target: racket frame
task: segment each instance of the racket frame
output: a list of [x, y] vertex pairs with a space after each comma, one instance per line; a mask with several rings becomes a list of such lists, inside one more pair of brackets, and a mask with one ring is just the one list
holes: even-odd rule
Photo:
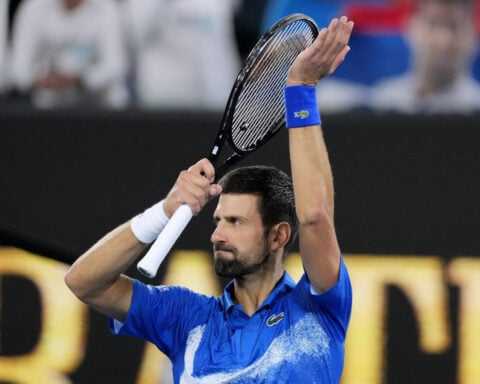
[[211, 163], [215, 166], [218, 160], [224, 144], [226, 142], [233, 152], [216, 171], [216, 181], [224, 174], [226, 170], [248, 154], [254, 151], [261, 146], [275, 135], [285, 123], [285, 117], [280, 118], [272, 124], [271, 129], [257, 142], [255, 146], [249, 149], [241, 149], [236, 146], [232, 137], [232, 131], [234, 112], [239, 97], [251, 71], [258, 58], [269, 45], [267, 42], [277, 33], [290, 24], [299, 21], [303, 21], [309, 25], [314, 39], [318, 34], [318, 28], [314, 20], [310, 17], [300, 13], [294, 13], [281, 19], [270, 28], [259, 40], [255, 45], [245, 60], [244, 64], [237, 77], [231, 91], [223, 116], [221, 124], [208, 158]]

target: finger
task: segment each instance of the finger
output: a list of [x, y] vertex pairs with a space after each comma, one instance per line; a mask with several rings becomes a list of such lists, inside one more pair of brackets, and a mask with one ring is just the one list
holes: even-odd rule
[[333, 18], [330, 22], [328, 28], [330, 30], [335, 30], [337, 26], [339, 23], [339, 19], [337, 18]]
[[343, 17], [339, 20], [335, 20], [330, 24], [328, 32], [329, 32], [328, 37], [327, 35], [329, 46], [335, 49], [338, 49], [338, 46], [346, 45], [348, 42], [350, 33], [349, 32], [349, 28], [347, 22], [347, 17]]
[[340, 19], [340, 23], [338, 27], [341, 40], [346, 44], [347, 44], [349, 40], [353, 30], [354, 24], [354, 22], [347, 19], [348, 18], [344, 16]]
[[330, 72], [330, 74], [334, 72], [344, 60], [347, 54], [350, 50], [350, 46], [346, 46], [337, 56], [334, 62], [331, 67]]
[[179, 176], [176, 183], [175, 188], [173, 193], [178, 205], [187, 204], [191, 207], [193, 213], [198, 214], [210, 197], [210, 183], [205, 177], [189, 170], [190, 171], [182, 171]]
[[185, 171], [180, 174], [179, 181], [184, 189], [191, 194], [199, 198], [203, 195], [203, 196], [207, 197], [209, 193], [210, 181], [202, 174], [196, 173], [189, 171]]
[[313, 55], [316, 55], [321, 54], [322, 48], [323, 50], [325, 39], [326, 41], [327, 33], [327, 28], [322, 28], [319, 32], [318, 36], [317, 37], [314, 41], [312, 45], [306, 50], [309, 52], [313, 52]]
[[348, 44], [353, 28], [354, 24], [352, 21], [348, 21], [347, 17], [342, 17], [338, 26], [337, 41], [332, 47], [332, 52], [335, 56], [334, 60], [330, 69], [330, 74], [333, 73], [344, 60], [347, 54], [350, 50]]
[[190, 171], [197, 174], [202, 175], [207, 179], [210, 183], [214, 181], [215, 174], [215, 170], [213, 165], [212, 164], [208, 159], [204, 158], [203, 158], [196, 163], [188, 169]]
[[326, 28], [321, 29], [317, 38], [314, 42], [311, 47], [312, 48], [311, 53], [313, 59], [317, 60], [321, 59], [326, 60], [328, 56], [327, 55], [331, 54], [332, 47], [338, 38], [339, 31], [339, 27], [342, 23], [338, 19], [334, 18]]
[[325, 50], [324, 54], [327, 59], [332, 63], [338, 63], [337, 66], [342, 61], [338, 61], [338, 57], [340, 54], [344, 58], [347, 52], [344, 51], [348, 43], [353, 27], [353, 22], [348, 22], [348, 20], [345, 16], [336, 22], [333, 20], [330, 25], [325, 38]]
[[353, 29], [354, 25], [353, 21], [348, 21], [347, 17], [342, 17], [338, 28], [338, 34], [339, 40], [343, 45], [347, 45], [350, 39]]
[[209, 200], [214, 198], [221, 194], [222, 190], [222, 187], [218, 184], [211, 184], [210, 187], [210, 193]]

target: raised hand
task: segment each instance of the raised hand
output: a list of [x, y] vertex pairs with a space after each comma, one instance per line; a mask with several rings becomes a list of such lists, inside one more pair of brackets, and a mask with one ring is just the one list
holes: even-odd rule
[[343, 61], [350, 48], [348, 44], [354, 25], [353, 21], [349, 21], [344, 15], [339, 19], [333, 19], [327, 28], [323, 28], [311, 46], [301, 53], [292, 65], [287, 76], [287, 85], [317, 85], [319, 80], [333, 73]]

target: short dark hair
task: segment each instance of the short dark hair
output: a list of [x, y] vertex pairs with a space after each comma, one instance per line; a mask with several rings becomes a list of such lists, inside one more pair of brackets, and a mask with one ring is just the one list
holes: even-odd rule
[[291, 228], [291, 236], [285, 247], [284, 257], [292, 244], [295, 240], [298, 233], [298, 220], [296, 215], [294, 194], [292, 181], [289, 175], [274, 166], [254, 165], [256, 166], [247, 166], [234, 169], [222, 177], [219, 182], [222, 187], [222, 194], [234, 193], [243, 194], [252, 194], [260, 197], [259, 205], [258, 209], [264, 226], [269, 229], [276, 224], [282, 222], [287, 222]]

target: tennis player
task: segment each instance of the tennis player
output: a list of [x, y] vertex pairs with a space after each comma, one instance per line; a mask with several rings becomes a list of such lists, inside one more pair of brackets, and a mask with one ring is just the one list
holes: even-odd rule
[[[335, 71], [349, 50], [348, 42], [354, 23], [343, 17], [331, 21], [327, 28], [322, 29], [311, 47], [300, 54], [291, 67], [287, 77], [285, 100], [292, 179], [276, 168], [260, 166], [238, 168], [225, 175], [218, 184], [214, 183], [214, 167], [204, 158], [181, 173], [165, 199], [109, 233], [75, 262], [66, 275], [66, 283], [81, 300], [110, 317], [111, 332], [145, 339], [153, 343], [171, 359], [175, 383], [339, 383], [344, 362], [344, 344], [351, 311], [352, 295], [350, 280], [337, 240], [334, 225], [334, 189], [328, 154], [322, 135], [321, 122], [315, 97], [317, 82]], [[197, 215], [207, 202], [219, 196], [214, 215], [216, 227], [211, 236], [216, 274], [233, 279], [219, 298], [208, 297], [181, 287], [146, 285], [123, 274], [149, 243], [155, 239], [174, 212], [182, 204], [188, 204]], [[283, 261], [288, 248], [299, 232], [299, 246], [305, 273], [296, 285], [285, 271]]]

